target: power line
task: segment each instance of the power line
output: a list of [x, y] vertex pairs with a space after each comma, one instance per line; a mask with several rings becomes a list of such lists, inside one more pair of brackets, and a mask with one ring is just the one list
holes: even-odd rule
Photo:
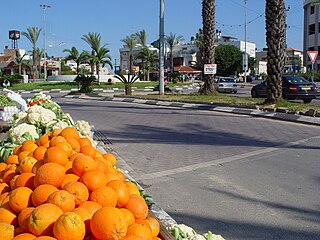
[[[217, 21], [216, 22], [216, 23], [221, 25], [225, 27], [242, 27], [246, 24], [244, 23], [240, 24], [231, 24], [233, 25], [221, 23]], [[261, 14], [255, 18], [245, 23], [248, 24], [250, 24], [264, 16], [264, 13]]]

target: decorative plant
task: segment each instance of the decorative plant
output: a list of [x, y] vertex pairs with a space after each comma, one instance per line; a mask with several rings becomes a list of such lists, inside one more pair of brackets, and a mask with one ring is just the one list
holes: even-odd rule
[[23, 80], [23, 76], [18, 74], [15, 74], [11, 75], [5, 75], [4, 78], [6, 80], [9, 82], [11, 87], [15, 85], [13, 84], [19, 83]]
[[138, 80], [139, 78], [137, 76], [133, 75], [128, 75], [127, 79], [124, 75], [120, 74], [119, 75], [115, 75], [115, 77], [123, 83], [124, 83], [125, 87], [125, 95], [132, 95], [132, 84]]
[[90, 86], [94, 83], [96, 83], [98, 82], [95, 76], [91, 75], [78, 74], [74, 81], [80, 85], [80, 92], [83, 93], [89, 93], [91, 89], [90, 90]]

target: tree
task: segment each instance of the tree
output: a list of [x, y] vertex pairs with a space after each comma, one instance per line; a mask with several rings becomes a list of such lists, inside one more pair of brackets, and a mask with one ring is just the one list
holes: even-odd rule
[[201, 28], [200, 28], [196, 34], [195, 41], [196, 46], [200, 49], [199, 50], [197, 54], [197, 67], [200, 67], [198, 68], [203, 69], [204, 65], [202, 54], [204, 51], [203, 36], [203, 32]]
[[144, 46], [146, 47], [141, 48], [137, 54], [136, 58], [139, 59], [141, 59], [143, 61], [144, 79], [145, 80], [149, 81], [149, 73], [151, 69], [154, 65], [155, 61], [158, 59], [158, 55], [156, 51], [151, 51], [148, 47]]
[[16, 51], [15, 65], [16, 63], [19, 67], [19, 71], [18, 74], [21, 75], [22, 64], [23, 65], [25, 65], [25, 61], [24, 58], [27, 54], [26, 53], [22, 55], [20, 53], [18, 49]]
[[97, 80], [95, 76], [91, 75], [86, 75], [80, 74], [73, 80], [81, 86], [80, 91], [80, 92], [85, 93], [89, 93], [91, 91], [90, 87], [92, 84], [97, 82]]
[[27, 38], [32, 44], [33, 48], [33, 55], [32, 53], [33, 59], [33, 72], [34, 78], [38, 78], [37, 69], [37, 61], [36, 57], [37, 43], [41, 30], [42, 29], [38, 29], [38, 27], [29, 27], [28, 29], [27, 27], [27, 32], [22, 32], [21, 34]]
[[41, 59], [44, 53], [44, 49], [37, 48], [36, 51], [37, 67], [38, 67], [39, 77], [41, 76]]
[[142, 45], [143, 47], [146, 46], [147, 39], [147, 35], [145, 30], [144, 29], [141, 31], [136, 32], [135, 37], [136, 35], [137, 43], [138, 43]]
[[236, 71], [237, 72], [240, 72], [242, 67], [242, 52], [236, 47], [232, 45], [220, 45], [216, 48], [215, 53], [215, 61], [218, 66], [219, 66], [217, 70], [217, 75], [222, 76], [227, 76], [234, 75]]
[[127, 36], [123, 39], [121, 40], [129, 50], [129, 74], [132, 75], [133, 71], [132, 73], [133, 57], [133, 53], [134, 47], [135, 47], [137, 43], [137, 39], [135, 34], [131, 34], [133, 35]]
[[[202, 8], [203, 40], [203, 47], [200, 49], [202, 50], [201, 55], [204, 63], [207, 64], [214, 64], [215, 62], [215, 48], [214, 44], [215, 40], [215, 0], [202, 0]], [[211, 94], [215, 92], [215, 90], [213, 86], [213, 82], [214, 78], [213, 74], [207, 74], [203, 77], [204, 82], [199, 91], [202, 94]]]
[[[93, 58], [91, 58], [91, 62], [90, 67], [91, 65], [91, 69], [92, 75], [94, 72], [94, 58], [99, 50], [101, 46], [101, 37], [99, 33], [90, 32], [87, 34], [83, 35], [83, 36], [81, 39], [88, 43], [91, 48], [92, 49], [91, 54]], [[105, 46], [104, 44], [103, 48]]]
[[177, 36], [171, 32], [170, 31], [170, 35], [166, 36], [165, 37], [165, 41], [169, 48], [170, 54], [170, 70], [173, 74], [174, 70], [173, 57], [173, 51], [174, 47], [178, 45], [179, 43], [183, 41], [183, 37], [181, 36]]
[[79, 74], [80, 72], [80, 64], [85, 62], [87, 58], [87, 52], [85, 51], [83, 51], [80, 55], [78, 51], [75, 47], [70, 48], [72, 49], [64, 49], [63, 52], [66, 52], [70, 54], [65, 57], [65, 60], [73, 60], [76, 64], [76, 73]]
[[125, 86], [125, 95], [132, 95], [132, 84], [139, 79], [137, 78], [139, 77], [132, 75], [128, 75], [127, 79], [124, 75], [120, 74], [119, 75], [115, 75], [116, 78], [122, 82]]
[[100, 80], [100, 76], [99, 71], [100, 73], [100, 69], [99, 67], [101, 63], [102, 67], [106, 66], [104, 65], [109, 65], [112, 70], [113, 66], [111, 61], [111, 57], [109, 53], [110, 52], [109, 49], [105, 48], [106, 47], [102, 47], [98, 49], [98, 52], [96, 52], [95, 60], [94, 60], [96, 64], [96, 70], [98, 77], [98, 83]]
[[266, 20], [265, 18], [266, 26], [266, 31], [267, 55], [267, 96], [266, 103], [275, 103], [279, 101], [282, 97], [282, 75], [284, 66], [285, 48], [285, 28], [286, 23], [285, 16], [285, 4], [284, 0], [267, 0], [265, 6]]

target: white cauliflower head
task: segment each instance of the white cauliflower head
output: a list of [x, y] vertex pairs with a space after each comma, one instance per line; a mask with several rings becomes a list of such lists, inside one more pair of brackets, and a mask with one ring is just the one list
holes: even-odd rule
[[53, 125], [52, 129], [63, 129], [69, 126], [70, 126], [67, 122], [61, 121], [59, 121]]
[[30, 107], [28, 111], [27, 112], [28, 116], [27, 114], [28, 121], [32, 124], [38, 124], [38, 123], [45, 126], [46, 124], [55, 119], [56, 119], [56, 115], [53, 111], [49, 110], [37, 105], [33, 105], [35, 106]]
[[20, 145], [21, 144], [25, 141], [31, 139], [33, 139], [34, 140], [39, 138], [36, 127], [34, 125], [26, 124], [28, 123], [23, 123], [11, 129], [10, 128], [9, 133], [10, 137], [13, 143]]
[[80, 121], [77, 121], [75, 125], [81, 137], [86, 137], [91, 138], [91, 128], [88, 122], [83, 120], [78, 120]]

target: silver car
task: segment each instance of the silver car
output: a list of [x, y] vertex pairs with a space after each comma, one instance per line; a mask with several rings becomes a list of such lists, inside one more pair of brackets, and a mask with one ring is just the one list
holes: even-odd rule
[[235, 79], [230, 77], [220, 77], [215, 80], [215, 87], [218, 92], [224, 92], [237, 93], [238, 87]]

